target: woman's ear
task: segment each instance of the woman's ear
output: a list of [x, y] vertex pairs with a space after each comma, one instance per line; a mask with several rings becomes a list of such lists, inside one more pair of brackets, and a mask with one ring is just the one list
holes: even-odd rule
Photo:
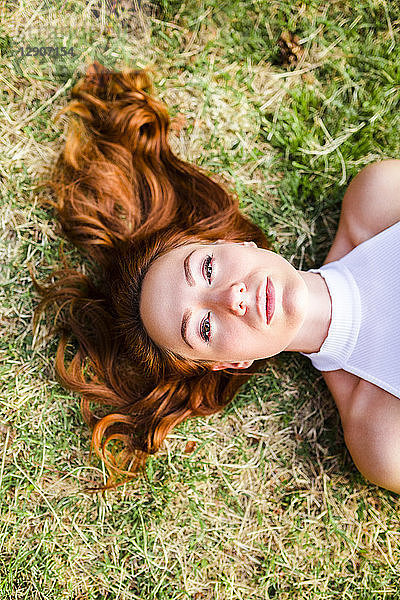
[[243, 369], [247, 368], [253, 364], [254, 360], [253, 360], [248, 361], [232, 362], [218, 363], [216, 364], [211, 367], [211, 370], [215, 371], [217, 370], [221, 370], [226, 368]]

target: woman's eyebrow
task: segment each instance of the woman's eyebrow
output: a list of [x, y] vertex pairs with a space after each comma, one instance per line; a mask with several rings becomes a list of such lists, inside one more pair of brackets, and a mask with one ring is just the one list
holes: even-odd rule
[[189, 342], [186, 336], [186, 332], [188, 320], [189, 320], [193, 312], [189, 310], [191, 309], [187, 309], [184, 314], [183, 317], [181, 327], [181, 336], [184, 342], [192, 349], [193, 349], [193, 347]]
[[194, 285], [194, 281], [191, 270], [189, 261], [191, 256], [196, 249], [193, 249], [184, 260], [184, 270], [186, 279], [189, 286], [193, 286]]

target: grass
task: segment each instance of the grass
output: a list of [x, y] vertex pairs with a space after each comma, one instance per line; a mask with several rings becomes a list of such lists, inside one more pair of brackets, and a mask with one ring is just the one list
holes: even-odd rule
[[[399, 155], [400, 83], [399, 2], [378, 0], [267, 2], [253, 0], [161, 2], [157, 5], [120, 1], [118, 17], [111, 20], [107, 2], [44, 1], [0, 3], [0, 100], [1, 272], [0, 408], [0, 598], [62, 600], [203, 600], [332, 599], [393, 600], [399, 597], [399, 497], [367, 482], [357, 471], [346, 450], [335, 405], [319, 373], [301, 355], [286, 353], [269, 361], [264, 376], [254, 376], [223, 414], [184, 423], [168, 437], [163, 451], [149, 461], [146, 477], [101, 497], [84, 491], [106, 479], [100, 462], [89, 463], [89, 434], [78, 409], [78, 397], [58, 386], [53, 367], [56, 340], [46, 340], [48, 325], [44, 319], [36, 340], [32, 332], [32, 312], [37, 302], [27, 267], [32, 264], [38, 277], [45, 278], [58, 263], [60, 239], [53, 216], [41, 208], [37, 183], [47, 172], [63, 143], [63, 125], [52, 121], [90, 57], [109, 67], [153, 65], [156, 90], [176, 120], [170, 143], [179, 155], [225, 177], [239, 195], [242, 209], [264, 228], [274, 248], [301, 270], [321, 265], [335, 234], [345, 185], [366, 163]], [[17, 48], [30, 46], [73, 47], [73, 54], [60, 58], [16, 56]], [[283, 32], [297, 35], [293, 55], [279, 40]], [[85, 265], [77, 250], [65, 244], [64, 251], [75, 265]], [[185, 453], [187, 442], [195, 442], [193, 452]]]

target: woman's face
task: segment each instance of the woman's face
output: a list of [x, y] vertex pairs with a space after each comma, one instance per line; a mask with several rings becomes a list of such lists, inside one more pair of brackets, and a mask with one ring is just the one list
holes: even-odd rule
[[254, 360], [272, 356], [286, 349], [299, 330], [305, 319], [308, 293], [307, 288], [300, 274], [286, 259], [274, 252], [259, 248], [252, 242], [227, 242], [220, 240], [215, 244], [192, 243], [175, 249], [156, 259], [150, 267], [143, 281], [140, 308], [142, 321], [149, 335], [156, 344], [190, 359], [215, 361], [214, 370], [228, 367], [247, 368]]

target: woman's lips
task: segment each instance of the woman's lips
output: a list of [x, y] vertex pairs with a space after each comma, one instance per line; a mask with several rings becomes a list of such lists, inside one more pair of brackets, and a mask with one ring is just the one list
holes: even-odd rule
[[267, 281], [266, 292], [266, 312], [267, 324], [270, 324], [270, 322], [274, 313], [275, 307], [275, 289], [269, 277]]

